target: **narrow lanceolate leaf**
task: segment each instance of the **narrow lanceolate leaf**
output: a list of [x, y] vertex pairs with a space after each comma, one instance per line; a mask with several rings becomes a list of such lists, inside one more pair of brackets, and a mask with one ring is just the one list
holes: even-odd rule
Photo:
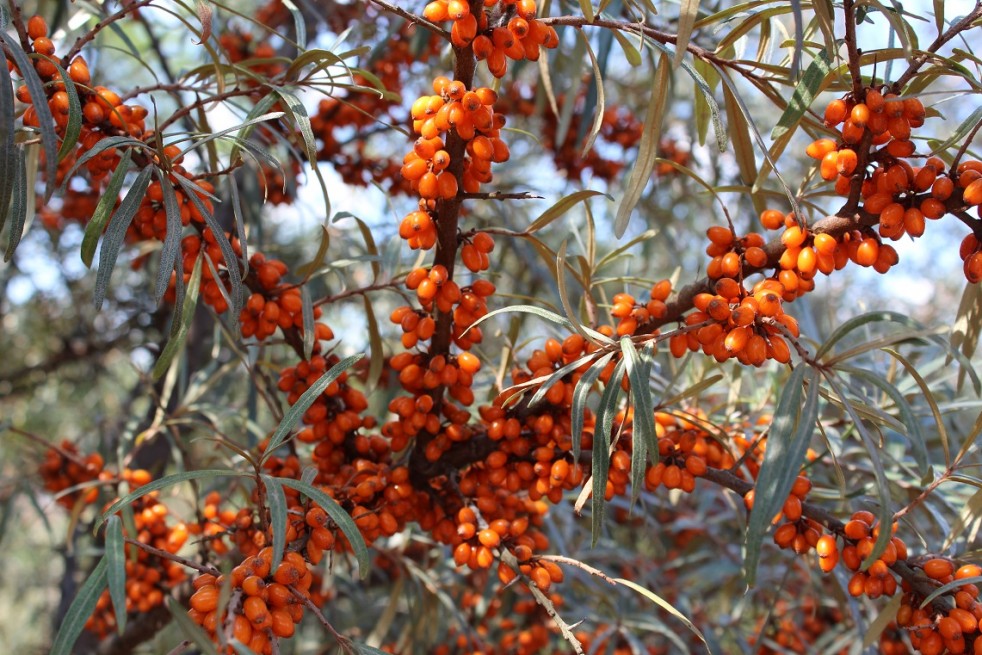
[[734, 149], [734, 153], [743, 182], [747, 185], [752, 185], [757, 176], [757, 167], [752, 140], [750, 136], [749, 125], [738, 105], [735, 97], [728, 87], [724, 86], [723, 90], [727, 117], [727, 125]]
[[831, 64], [828, 53], [822, 51], [812, 62], [805, 72], [797, 86], [788, 105], [771, 134], [771, 140], [777, 139], [787, 132], [794, 130], [818, 94], [822, 92], [831, 78], [828, 74], [831, 68]]
[[315, 341], [315, 331], [313, 305], [308, 286], [304, 284], [301, 288], [302, 310], [303, 348], [305, 360], [311, 360], [313, 348]]
[[[166, 232], [160, 256], [158, 273], [155, 288], [155, 303], [160, 303], [167, 288], [170, 280], [170, 276], [179, 255], [182, 232], [182, 223], [180, 207], [172, 185], [166, 173], [161, 169], [157, 169], [157, 176], [161, 185], [166, 221]], [[234, 176], [229, 176], [234, 181]]]
[[701, 632], [690, 620], [671, 604], [653, 592], [632, 581], [621, 578], [615, 578], [613, 582], [626, 586], [631, 589], [647, 598], [678, 619], [694, 634], [705, 644], [708, 653], [712, 653], [704, 636]]
[[815, 356], [816, 360], [821, 359], [839, 341], [854, 330], [870, 323], [884, 321], [894, 322], [916, 328], [924, 328], [918, 322], [908, 316], [893, 311], [874, 311], [852, 318], [841, 324], [817, 350]]
[[94, 526], [96, 530], [113, 515], [119, 512], [121, 508], [152, 492], [170, 487], [178, 483], [191, 480], [224, 477], [246, 477], [245, 473], [223, 469], [207, 469], [203, 470], [190, 471], [169, 475], [150, 482], [134, 490], [122, 498], [118, 499], [104, 511], [100, 519]]
[[99, 239], [102, 234], [114, 208], [127, 173], [132, 154], [132, 150], [126, 149], [122, 155], [120, 161], [109, 180], [107, 187], [103, 192], [89, 222], [87, 222], [80, 251], [81, 260], [90, 268], [95, 254]]
[[62, 621], [51, 648], [50, 655], [71, 655], [75, 642], [84, 628], [86, 622], [93, 612], [97, 602], [107, 584], [107, 573], [108, 563], [106, 558], [102, 558], [83, 584], [68, 609]]
[[[793, 371], [782, 393], [776, 409], [769, 433], [763, 461], [755, 486], [754, 503], [749, 519], [746, 540], [745, 573], [748, 585], [754, 585], [763, 538], [773, 518], [781, 509], [790, 492], [806, 453], [817, 420], [819, 401], [819, 385], [816, 371], [812, 368], [802, 364]], [[804, 388], [807, 382], [807, 396]]]
[[58, 154], [58, 161], [61, 162], [68, 154], [72, 152], [77, 144], [80, 135], [83, 118], [81, 104], [76, 87], [66, 70], [57, 63], [56, 67], [64, 85], [64, 89], [69, 99], [69, 113], [64, 136]]
[[720, 78], [712, 66], [700, 59], [696, 59], [692, 65], [692, 76], [700, 93], [696, 94], [694, 98], [694, 109], [698, 138], [700, 145], [705, 145], [708, 132], [709, 121], [712, 120], [717, 141], [717, 145], [720, 152], [726, 151], [728, 136], [722, 125], [719, 107], [714, 94]]
[[655, 71], [650, 99], [642, 129], [642, 135], [636, 160], [625, 186], [625, 191], [614, 220], [614, 233], [617, 238], [623, 237], [632, 214], [649, 180], [656, 159], [661, 130], [661, 124], [668, 97], [668, 89], [671, 72], [671, 63], [666, 55], [661, 54]]
[[67, 189], [70, 181], [78, 170], [88, 162], [102, 153], [112, 148], [119, 148], [123, 147], [140, 149], [148, 153], [152, 152], [152, 149], [144, 143], [130, 137], [116, 136], [111, 137], [105, 137], [96, 142], [96, 144], [83, 155], [79, 157], [65, 175], [62, 185], [58, 189], [59, 193], [64, 193]]
[[267, 447], [260, 461], [264, 463], [283, 442], [306, 411], [331, 383], [340, 377], [342, 373], [362, 358], [364, 354], [357, 354], [346, 358], [327, 371], [307, 389], [285, 415], [271, 438]]
[[591, 519], [592, 545], [596, 546], [604, 523], [606, 504], [605, 495], [609, 472], [611, 434], [621, 389], [621, 380], [624, 374], [625, 362], [622, 358], [617, 364], [610, 379], [606, 385], [599, 404], [594, 432], [591, 464], [592, 488], [592, 504]]
[[594, 9], [590, 0], [579, 0], [579, 4], [582, 14], [586, 18], [587, 22], [592, 22], [594, 19]]
[[528, 235], [545, 227], [568, 212], [574, 206], [578, 203], [592, 197], [599, 195], [606, 195], [599, 191], [589, 190], [580, 190], [562, 198], [533, 221], [525, 231]]
[[16, 165], [16, 149], [14, 137], [15, 129], [14, 121], [15, 115], [14, 93], [12, 86], [12, 79], [5, 65], [0, 72], [0, 232], [6, 221], [13, 190]]
[[[181, 297], [176, 298], [180, 308], [180, 312], [175, 314], [167, 343], [153, 368], [152, 376], [155, 381], [163, 377], [177, 354], [183, 346], [190, 328], [198, 301], [203, 264], [202, 263], [204, 255], [199, 253], [186, 289]], [[183, 277], [179, 269], [177, 276], [180, 281]], [[178, 290], [183, 289], [183, 284], [179, 282]]]
[[589, 40], [581, 30], [578, 35], [585, 40], [586, 50], [590, 59], [595, 82], [594, 87], [596, 95], [596, 105], [593, 109], [594, 119], [591, 127], [583, 146], [580, 157], [584, 157], [592, 148], [595, 140], [602, 126], [606, 102], [601, 67], [589, 43]]
[[200, 625], [196, 624], [187, 614], [187, 608], [178, 603], [172, 596], [166, 596], [166, 607], [170, 612], [180, 632], [188, 639], [194, 643], [203, 655], [218, 655], [218, 652], [213, 641]]
[[242, 298], [242, 279], [237, 257], [225, 231], [205, 205], [198, 194], [202, 190], [191, 181], [181, 176], [176, 176], [177, 181], [185, 190], [185, 194], [196, 207], [202, 216], [206, 224], [211, 230], [222, 253], [229, 279], [231, 303], [229, 309], [229, 314], [234, 326], [237, 326]]
[[112, 271], [115, 266], [117, 257], [127, 230], [136, 212], [142, 201], [152, 173], [152, 167], [146, 167], [136, 178], [111, 220], [102, 242], [99, 265], [96, 278], [94, 293], [94, 305], [100, 310], [108, 288]]
[[0, 41], [7, 46], [7, 50], [13, 58], [27, 86], [38, 119], [41, 143], [45, 153], [45, 159], [46, 187], [44, 196], [45, 202], [50, 198], [55, 188], [56, 170], [58, 159], [58, 148], [54, 120], [49, 107], [43, 84], [35, 69], [31, 60], [16, 41], [11, 36], [4, 32], [0, 32]]
[[330, 242], [330, 235], [329, 231], [325, 225], [321, 225], [321, 229], [320, 240], [317, 252], [310, 261], [296, 268], [295, 273], [305, 281], [309, 279], [314, 273], [316, 273], [322, 264], [329, 248]]
[[640, 491], [646, 464], [648, 452], [657, 453], [657, 444], [655, 440], [654, 414], [650, 388], [647, 361], [641, 358], [629, 337], [621, 337], [620, 344], [629, 380], [633, 409], [633, 421], [631, 479], [632, 488], [631, 503], [635, 502]]
[[625, 58], [631, 66], [636, 67], [641, 65], [643, 60], [640, 51], [619, 31], [615, 30], [611, 32], [619, 44], [623, 51]]
[[298, 480], [285, 478], [277, 478], [282, 485], [295, 489], [308, 497], [323, 509], [348, 539], [359, 565], [359, 572], [363, 578], [367, 575], [370, 569], [369, 553], [365, 542], [353, 519], [335, 500], [319, 489], [309, 484]]
[[[881, 525], [890, 525], [892, 521], [892, 516], [889, 487], [884, 468], [881, 450], [877, 447], [877, 442], [869, 432], [853, 405], [846, 396], [834, 373], [823, 371], [823, 375], [834, 393], [839, 399], [858, 433], [869, 456], [869, 460], [873, 468], [880, 503], [877, 513], [877, 519]], [[865, 570], [878, 559], [885, 550], [890, 540], [892, 533], [888, 530], [880, 530], [878, 538], [874, 543], [872, 551], [861, 564], [861, 570]]]
[[582, 376], [574, 389], [571, 412], [571, 438], [572, 444], [571, 448], [574, 460], [578, 461], [580, 456], [582, 441], [583, 428], [585, 421], [586, 401], [593, 386], [603, 370], [613, 357], [613, 353], [608, 353], [592, 364]]
[[370, 357], [367, 383], [373, 387], [377, 384], [381, 377], [384, 366], [384, 349], [377, 318], [371, 301], [367, 295], [363, 295], [363, 304], [366, 314], [367, 328], [369, 337]]
[[699, 10], [699, 0], [682, 0], [680, 6], [680, 12], [678, 26], [676, 45], [676, 52], [673, 65], [677, 68], [684, 57]]
[[126, 609], [126, 566], [125, 545], [122, 522], [118, 515], [112, 515], [108, 521], [105, 542], [105, 560], [107, 564], [107, 574], [109, 591], [114, 609], [118, 630], [121, 635], [125, 628], [127, 614]]
[[890, 623], [896, 619], [897, 612], [902, 604], [903, 598], [903, 594], [895, 594], [886, 605], [882, 608], [877, 616], [869, 625], [863, 639], [863, 650], [867, 649], [879, 640], [880, 636]]
[[[735, 84], [728, 74], [714, 64], [724, 85], [725, 97], [728, 113], [741, 114], [741, 118], [737, 119], [747, 128], [759, 147], [765, 159], [769, 163], [784, 191], [793, 212], [798, 216], [802, 215], [796, 196], [778, 169], [760, 132], [752, 118], [752, 114], [738, 92]], [[753, 174], [744, 179], [748, 185], [752, 185], [757, 177], [755, 165]], [[760, 193], [752, 197], [756, 205], [760, 205]], [[745, 171], [741, 169], [741, 175]]]
[[23, 235], [27, 218], [27, 203], [29, 196], [33, 198], [34, 190], [28, 188], [25, 155], [23, 148], [16, 148], [13, 188], [13, 195], [10, 212], [11, 219], [8, 237], [8, 242], [4, 257], [5, 263], [10, 261]]
[[278, 479], [266, 474], [260, 474], [266, 490], [266, 502], [269, 509], [269, 514], [272, 532], [272, 544], [273, 552], [271, 570], [275, 572], [282, 560], [286, 543], [286, 535], [288, 516], [286, 497], [283, 488]]
[[[308, 161], [313, 162], [317, 161], [316, 153], [317, 149], [316, 142], [308, 115], [305, 107], [296, 95], [279, 87], [275, 92], [282, 98], [283, 104], [300, 131]], [[318, 181], [326, 207], [326, 215], [330, 215], [330, 201], [325, 181], [318, 166], [313, 166], [312, 169]]]

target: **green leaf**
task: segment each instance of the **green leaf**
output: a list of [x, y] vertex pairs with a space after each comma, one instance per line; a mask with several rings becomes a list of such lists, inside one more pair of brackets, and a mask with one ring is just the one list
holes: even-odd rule
[[75, 642], [84, 628], [85, 624], [95, 609], [98, 600], [107, 584], [107, 578], [108, 560], [104, 557], [99, 562], [82, 585], [67, 611], [58, 630], [51, 648], [50, 655], [71, 655]]
[[211, 638], [200, 625], [196, 624], [187, 614], [187, 610], [176, 601], [172, 596], [168, 595], [165, 600], [166, 606], [173, 617], [176, 625], [181, 633], [193, 642], [204, 655], [219, 655], [214, 643]]
[[108, 519], [105, 542], [105, 560], [107, 564], [107, 574], [109, 591], [115, 614], [118, 632], [122, 634], [125, 628], [127, 615], [126, 608], [126, 560], [122, 521], [118, 515], [113, 515]]
[[[723, 82], [727, 109], [739, 126], [746, 126], [763, 154], [765, 161], [769, 162], [775, 176], [781, 185], [793, 212], [797, 215], [803, 215], [797, 201], [796, 195], [782, 175], [770, 155], [766, 144], [760, 132], [752, 118], [752, 114], [740, 95], [733, 80], [722, 70], [714, 64]], [[741, 174], [749, 175], [745, 179], [746, 184], [752, 185], [756, 179], [756, 165], [754, 165], [754, 174], [750, 175], [750, 171], [741, 168]], [[755, 194], [752, 198], [758, 211], [762, 209], [761, 196]], [[751, 153], [742, 155], [745, 160], [744, 165], [748, 164]], [[738, 164], [741, 158], [738, 153]], [[739, 119], [735, 116], [740, 113]]]
[[610, 199], [610, 196], [599, 191], [589, 190], [579, 190], [562, 198], [544, 212], [530, 224], [524, 233], [531, 234], [545, 227], [557, 219], [565, 214], [574, 206], [578, 203], [594, 196], [603, 195]]
[[379, 381], [383, 372], [385, 361], [385, 356], [383, 343], [377, 320], [372, 303], [367, 294], [363, 294], [362, 298], [366, 317], [369, 340], [370, 356], [368, 376], [367, 383], [374, 387]]
[[13, 82], [8, 69], [4, 65], [0, 71], [0, 231], [4, 227], [12, 197], [16, 167], [15, 124], [15, 112], [14, 93], [12, 87]]
[[592, 487], [591, 540], [593, 548], [597, 544], [604, 522], [606, 506], [606, 485], [609, 473], [611, 434], [621, 388], [621, 380], [624, 374], [625, 362], [622, 358], [617, 364], [610, 379], [605, 387], [599, 403], [593, 439], [591, 466]]
[[919, 471], [922, 476], [928, 475], [930, 471], [925, 439], [920, 427], [920, 423], [909, 404], [900, 391], [886, 380], [868, 371], [851, 367], [840, 366], [838, 369], [877, 387], [889, 396], [896, 406], [903, 424], [907, 429], [907, 435], [913, 448], [913, 455], [918, 465]]
[[[297, 96], [283, 88], [275, 88], [275, 93], [281, 97], [283, 105], [300, 131], [308, 161], [317, 162], [317, 148], [309, 117], [303, 104]], [[319, 166], [311, 167], [319, 184], [326, 207], [326, 214], [330, 216], [330, 201], [327, 187]]]
[[154, 151], [146, 144], [130, 137], [116, 136], [112, 137], [105, 137], [97, 141], [96, 144], [83, 155], [79, 157], [65, 175], [62, 185], [58, 189], [59, 193], [64, 193], [67, 189], [69, 183], [79, 169], [89, 161], [107, 150], [125, 146], [128, 148], [137, 148], [149, 154]]
[[895, 594], [890, 600], [879, 612], [876, 618], [869, 625], [863, 639], [863, 650], [867, 649], [879, 640], [880, 636], [890, 623], [894, 621], [903, 599], [903, 594]]
[[267, 94], [262, 97], [250, 111], [246, 116], [243, 124], [243, 128], [238, 135], [239, 138], [233, 142], [229, 157], [230, 163], [234, 164], [241, 160], [239, 153], [242, 148], [247, 142], [248, 138], [258, 125], [253, 119], [266, 113], [278, 101], [278, 97], [274, 94]]
[[661, 54], [653, 77], [653, 83], [648, 108], [642, 128], [642, 134], [635, 163], [625, 184], [624, 195], [617, 210], [614, 221], [614, 235], [620, 239], [624, 234], [631, 216], [651, 176], [651, 172], [657, 155], [663, 116], [669, 94], [669, 84], [671, 73], [671, 63], [666, 55]]
[[27, 200], [34, 197], [34, 190], [28, 188], [26, 163], [24, 150], [18, 147], [15, 151], [13, 185], [13, 197], [10, 210], [11, 221], [8, 234], [8, 242], [4, 257], [5, 263], [10, 261], [23, 235], [27, 218]]
[[103, 513], [93, 528], [97, 529], [113, 515], [117, 513], [121, 508], [154, 491], [161, 490], [179, 483], [192, 480], [225, 477], [250, 477], [246, 474], [241, 472], [219, 469], [206, 469], [172, 474], [152, 481], [132, 491], [125, 496], [114, 501]]
[[619, 44], [623, 51], [626, 60], [633, 68], [641, 65], [643, 60], [640, 51], [618, 30], [612, 30], [612, 34]]
[[110, 178], [89, 221], [86, 225], [80, 250], [80, 255], [83, 262], [90, 268], [94, 257], [99, 240], [111, 215], [127, 174], [132, 154], [131, 149], [126, 149], [123, 153], [120, 161]]
[[[629, 336], [623, 336], [620, 341], [621, 351], [624, 357], [634, 409], [633, 418], [633, 446], [636, 455], [644, 449], [652, 453], [658, 453], [654, 419], [654, 411], [650, 385], [650, 356], [641, 358]], [[639, 458], [640, 461], [632, 462], [632, 485], [637, 485], [637, 489], [632, 488], [632, 504], [640, 490], [640, 483], [644, 470], [645, 458]], [[654, 344], [649, 344], [648, 348]]]
[[854, 330], [870, 323], [882, 321], [889, 321], [912, 327], [924, 329], [922, 325], [905, 315], [890, 311], [874, 311], [852, 318], [841, 324], [817, 350], [815, 356], [816, 361], [820, 359], [841, 339]]
[[342, 373], [362, 358], [364, 354], [357, 354], [346, 358], [327, 371], [303, 393], [297, 401], [286, 413], [270, 440], [268, 445], [259, 463], [264, 463], [284, 441], [302, 416], [330, 384], [340, 377]]
[[[603, 80], [600, 66], [587, 37], [583, 32], [579, 30], [578, 35], [584, 40], [586, 51], [589, 56], [594, 77], [594, 87], [596, 95], [596, 107], [592, 107], [594, 119], [579, 156], [583, 159], [592, 148], [603, 124], [606, 103]], [[584, 127], [586, 122], [581, 123]]]
[[586, 400], [593, 386], [606, 366], [612, 358], [615, 353], [608, 353], [593, 363], [581, 377], [574, 389], [571, 412], [571, 436], [572, 444], [571, 448], [574, 460], [579, 461], [582, 442], [583, 427], [585, 420], [585, 413], [587, 409]]
[[[170, 281], [170, 275], [173, 270], [178, 259], [183, 229], [180, 207], [172, 185], [165, 172], [161, 169], [156, 169], [157, 175], [161, 187], [166, 220], [166, 232], [160, 256], [158, 273], [155, 288], [155, 304], [160, 304]], [[234, 176], [229, 176], [234, 181]]]
[[93, 301], [96, 309], [101, 309], [108, 288], [111, 275], [128, 228], [137, 210], [142, 202], [146, 188], [149, 183], [152, 172], [152, 167], [147, 167], [139, 173], [114, 214], [103, 238], [100, 253], [100, 259], [96, 278]]
[[43, 84], [30, 59], [20, 46], [11, 36], [4, 32], [0, 32], [0, 42], [7, 44], [7, 51], [13, 58], [27, 87], [38, 119], [41, 143], [45, 153], [46, 187], [44, 197], [46, 202], [53, 193], [55, 183], [58, 158], [57, 134], [55, 128], [54, 120], [49, 107]]
[[295, 272], [299, 276], [305, 281], [309, 279], [320, 267], [323, 263], [330, 244], [330, 235], [329, 231], [325, 225], [321, 225], [321, 229], [320, 240], [317, 252], [311, 260], [297, 268]]
[[[982, 330], [982, 285], [966, 283], [955, 318], [952, 324], [949, 339], [952, 349], [959, 350], [969, 360], [975, 353]], [[962, 372], [959, 376], [959, 388], [964, 379]], [[945, 364], [951, 363], [953, 357], [949, 355]]]
[[771, 139], [775, 140], [796, 127], [817, 96], [832, 79], [827, 76], [832, 66], [827, 52], [821, 51], [808, 67], [797, 86], [787, 107], [771, 133]]
[[[180, 304], [181, 312], [174, 316], [168, 341], [153, 368], [152, 376], [155, 381], [160, 379], [167, 371], [176, 354], [180, 351], [189, 332], [197, 304], [201, 282], [203, 254], [199, 253], [197, 258], [183, 298], [178, 296], [177, 300]], [[183, 278], [179, 271], [178, 278]]]
[[269, 516], [272, 533], [272, 544], [273, 554], [271, 570], [276, 571], [282, 560], [286, 544], [286, 534], [288, 518], [287, 501], [283, 488], [278, 479], [266, 474], [261, 474], [261, 478], [266, 490], [266, 499], [269, 510]]
[[[771, 523], [772, 519], [780, 510], [787, 498], [798, 474], [816, 425], [819, 403], [819, 386], [816, 372], [813, 368], [800, 364], [792, 373], [783, 390], [771, 424], [764, 456], [755, 486], [754, 503], [748, 522], [746, 541], [745, 572], [748, 586], [754, 586], [763, 538]], [[802, 402], [806, 383], [807, 395]]]
[[946, 465], [951, 465], [951, 459], [949, 437], [944, 422], [944, 418], [931, 390], [929, 385], [913, 364], [895, 350], [890, 348], [882, 349], [903, 365], [921, 390], [923, 398], [930, 408], [937, 428], [938, 437], [942, 447]]
[[676, 52], [673, 64], [677, 69], [683, 58], [686, 52], [694, 25], [699, 12], [699, 0], [681, 0], [679, 17], [677, 29], [676, 48]]
[[81, 131], [83, 117], [81, 104], [76, 87], [67, 72], [60, 64], [56, 63], [56, 67], [64, 86], [64, 90], [69, 97], [69, 108], [68, 121], [65, 127], [65, 134], [58, 153], [58, 162], [60, 162], [76, 148]]
[[315, 330], [313, 305], [309, 289], [307, 285], [301, 286], [302, 312], [303, 346], [304, 360], [310, 360], [315, 342]]
[[615, 578], [614, 582], [625, 586], [631, 589], [652, 601], [664, 610], [681, 621], [685, 626], [703, 642], [706, 648], [707, 652], [711, 653], [708, 643], [699, 629], [685, 616], [671, 604], [653, 592], [632, 581], [621, 578]]
[[208, 227], [212, 232], [219, 247], [226, 265], [230, 286], [230, 300], [228, 313], [234, 326], [238, 325], [239, 314], [242, 300], [242, 279], [237, 257], [224, 229], [204, 204], [198, 194], [202, 189], [189, 180], [181, 176], [176, 176], [177, 183], [184, 188], [186, 197], [195, 205]]
[[359, 571], [362, 578], [366, 577], [369, 571], [370, 565], [369, 553], [364, 540], [353, 519], [335, 500], [319, 489], [309, 484], [299, 480], [284, 478], [277, 478], [282, 485], [298, 490], [320, 506], [338, 526], [347, 538], [351, 546], [359, 565]]
[[924, 608], [935, 599], [944, 594], [955, 590], [964, 585], [977, 585], [982, 583], [982, 576], [974, 576], [951, 581], [933, 590], [921, 603], [919, 607]]
[[579, 0], [579, 4], [582, 14], [586, 18], [587, 22], [593, 22], [594, 18], [594, 11], [591, 0]]
[[[868, 454], [870, 462], [873, 468], [880, 504], [877, 515], [880, 525], [889, 526], [892, 522], [891, 501], [888, 483], [883, 466], [883, 462], [875, 441], [855, 409], [839, 385], [832, 372], [823, 371], [823, 375], [836, 395], [837, 395], [859, 435]], [[862, 570], [866, 570], [871, 564], [875, 562], [884, 551], [892, 535], [891, 530], [879, 530], [879, 536], [874, 544], [872, 552], [862, 563]]]
[[372, 258], [371, 265], [373, 272], [373, 281], [378, 279], [381, 272], [379, 261], [379, 252], [373, 236], [371, 227], [360, 218], [348, 212], [340, 212], [333, 218], [332, 222], [336, 222], [344, 218], [351, 218], [355, 220], [366, 247], [367, 252]]

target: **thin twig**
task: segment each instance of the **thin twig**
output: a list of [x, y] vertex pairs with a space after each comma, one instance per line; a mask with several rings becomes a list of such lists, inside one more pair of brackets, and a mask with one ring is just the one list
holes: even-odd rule
[[208, 565], [200, 564], [179, 556], [157, 548], [128, 537], [124, 537], [124, 541], [133, 545], [141, 549], [150, 554], [173, 561], [189, 568], [195, 569], [201, 573], [210, 574], [216, 576], [221, 575], [221, 571]]
[[62, 67], [67, 68], [74, 58], [86, 44], [94, 40], [98, 33], [103, 29], [112, 23], [125, 18], [126, 16], [142, 7], [150, 5], [155, 0], [137, 0], [131, 4], [127, 4], [119, 11], [111, 15], [99, 22], [83, 35], [77, 38], [75, 42], [71, 48], [61, 60]]
[[919, 54], [914, 57], [908, 68], [893, 84], [895, 90], [899, 93], [903, 88], [916, 74], [923, 64], [927, 62], [936, 51], [963, 31], [969, 28], [973, 22], [982, 17], [982, 1], [976, 0], [975, 8], [941, 34], [925, 49]]
[[368, 0], [389, 12], [397, 15], [412, 23], [420, 26], [440, 36], [445, 39], [449, 39], [450, 35], [448, 31], [441, 27], [419, 16], [387, 2], [384, 0]]

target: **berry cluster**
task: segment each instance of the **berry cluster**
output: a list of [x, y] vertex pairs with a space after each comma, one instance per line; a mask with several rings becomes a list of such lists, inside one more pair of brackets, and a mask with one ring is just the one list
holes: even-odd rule
[[507, 59], [538, 61], [541, 48], [555, 48], [559, 43], [558, 35], [552, 26], [546, 25], [536, 18], [537, 10], [535, 0], [490, 0], [483, 2], [482, 11], [474, 15], [467, 0], [434, 0], [427, 4], [423, 11], [423, 17], [435, 23], [452, 20], [451, 41], [458, 48], [472, 47], [475, 57], [480, 61], [487, 61], [489, 71], [496, 77], [501, 78], [507, 71]]

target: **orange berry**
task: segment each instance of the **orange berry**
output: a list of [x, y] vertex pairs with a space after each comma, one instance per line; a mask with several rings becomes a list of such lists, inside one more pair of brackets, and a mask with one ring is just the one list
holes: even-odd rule
[[954, 572], [954, 568], [953, 564], [950, 560], [943, 558], [933, 558], [924, 563], [923, 568], [925, 574], [929, 577], [936, 580], [941, 580], [951, 576]]

